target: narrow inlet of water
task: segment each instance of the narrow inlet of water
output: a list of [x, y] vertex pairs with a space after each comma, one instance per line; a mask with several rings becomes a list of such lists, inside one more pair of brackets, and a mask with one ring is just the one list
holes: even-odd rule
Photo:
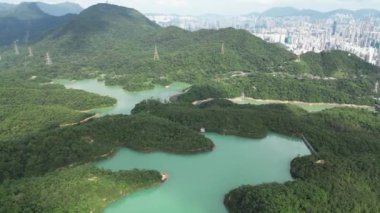
[[[115, 212], [146, 213], [170, 213], [174, 212], [189, 213], [222, 213], [226, 212], [223, 202], [224, 195], [233, 189], [245, 184], [256, 184], [275, 182], [283, 182], [292, 180], [290, 173], [290, 161], [296, 157], [310, 154], [308, 149], [300, 139], [282, 136], [277, 134], [269, 134], [265, 139], [250, 139], [233, 136], [226, 136], [208, 132], [205, 136], [209, 138], [216, 144], [216, 149], [212, 152], [193, 155], [179, 155], [163, 153], [141, 153], [127, 149], [122, 149], [111, 159], [95, 163], [99, 167], [115, 171], [136, 169], [150, 169], [168, 173], [170, 177], [168, 181], [155, 188], [144, 190], [130, 195], [110, 205], [104, 212], [111, 213]], [[136, 104], [143, 100], [153, 98], [163, 100], [167, 100], [172, 96], [180, 93], [191, 85], [176, 82], [168, 87], [157, 86], [152, 90], [137, 92], [128, 92], [119, 87], [107, 86], [95, 79], [76, 81], [59, 80], [55, 81], [70, 89], [79, 89], [117, 99], [117, 103], [114, 107], [93, 110], [103, 115], [114, 114], [129, 114]]]

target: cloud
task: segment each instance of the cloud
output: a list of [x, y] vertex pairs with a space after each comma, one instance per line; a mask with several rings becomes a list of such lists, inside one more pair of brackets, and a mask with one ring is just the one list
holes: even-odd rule
[[[320, 10], [324, 11], [333, 10], [339, 8], [351, 9], [372, 8], [380, 8], [380, 0], [318, 0], [318, 3], [311, 4], [309, 0], [108, 0], [110, 3], [134, 8], [143, 12], [171, 13], [188, 14], [202, 14], [207, 13], [230, 14], [243, 14], [257, 11], [261, 11], [278, 6], [289, 6], [299, 8]], [[106, 0], [76, 0], [75, 2], [81, 4], [81, 6], [86, 7], [101, 2], [106, 2]], [[50, 3], [56, 3], [66, 1], [64, 0], [41, 0], [39, 1]], [[1, 1], [11, 3], [18, 3], [21, 1], [13, 0], [0, 0]], [[35, 0], [25, 0], [28, 1], [37, 1]]]
[[176, 7], [182, 7], [186, 5], [188, 3], [184, 0], [158, 0], [157, 3], [158, 4], [167, 6]]

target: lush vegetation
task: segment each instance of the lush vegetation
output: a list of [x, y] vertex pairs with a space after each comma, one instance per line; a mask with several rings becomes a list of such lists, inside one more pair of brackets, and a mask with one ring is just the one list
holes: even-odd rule
[[59, 17], [51, 16], [43, 12], [36, 3], [23, 3], [16, 6], [11, 10], [7, 11], [3, 11], [0, 15], [0, 29], [2, 29], [0, 36], [0, 45], [10, 45], [17, 40], [21, 44], [27, 44], [31, 42], [35, 42], [40, 40], [44, 37], [51, 31], [54, 30], [57, 26], [62, 25], [70, 21], [74, 17], [70, 15]]
[[91, 114], [82, 112], [78, 110], [87, 110], [99, 107], [110, 106], [114, 104], [115, 100], [111, 98], [76, 90], [66, 90], [62, 85], [48, 84], [44, 84], [45, 79], [40, 77], [34, 78], [26, 78], [26, 76], [19, 75], [12, 73], [3, 73], [0, 82], [0, 141], [7, 140], [15, 140], [37, 132], [46, 129], [57, 127], [63, 124], [68, 124], [77, 122], [91, 116]]
[[[248, 96], [262, 98], [300, 100], [315, 102], [329, 102], [369, 104], [376, 79], [380, 79], [380, 68], [369, 64], [357, 57], [341, 51], [324, 52], [319, 54], [309, 53], [301, 56], [301, 61], [297, 63], [295, 55], [280, 46], [267, 43], [243, 30], [228, 29], [214, 30], [202, 30], [195, 32], [190, 32], [174, 27], [162, 28], [149, 20], [136, 10], [107, 4], [100, 4], [90, 7], [79, 14], [62, 23], [34, 43], [35, 57], [27, 57], [27, 45], [20, 45], [20, 55], [15, 55], [12, 47], [8, 48], [3, 55], [3, 59], [0, 64], [0, 68], [7, 70], [13, 70], [31, 73], [49, 78], [79, 78], [100, 77], [105, 80], [107, 85], [120, 85], [129, 90], [139, 90], [151, 88], [156, 84], [167, 84], [173, 81], [181, 81], [198, 85], [209, 84], [227, 89], [227, 95], [234, 95], [242, 93], [236, 89], [245, 89]], [[41, 57], [49, 50], [54, 62], [54, 66], [45, 66]], [[160, 61], [153, 61], [153, 53], [156, 44], [160, 57]], [[310, 80], [310, 77], [333, 77], [339, 80]], [[231, 77], [233, 72], [244, 72], [250, 75], [236, 78]], [[33, 8], [29, 8], [31, 14], [37, 13]], [[224, 55], [220, 52], [224, 42]], [[260, 75], [264, 73], [271, 75]]]
[[307, 53], [303, 55], [301, 59], [302, 65], [307, 66], [307, 69], [309, 69], [309, 72], [319, 76], [330, 76], [339, 78], [342, 77], [353, 76], [368, 75], [375, 74], [370, 70], [377, 70], [374, 66], [368, 63], [363, 63], [356, 55], [341, 51], [330, 51], [332, 52], [312, 53]]
[[134, 113], [148, 112], [154, 115], [170, 119], [194, 129], [205, 127], [208, 131], [252, 137], [263, 137], [270, 131], [293, 136], [305, 136], [317, 152], [316, 155], [298, 158], [293, 161], [291, 172], [296, 181], [283, 184], [271, 184], [256, 186], [243, 186], [230, 192], [225, 199], [225, 204], [231, 212], [306, 212], [310, 211], [323, 212], [375, 212], [379, 211], [380, 187], [379, 183], [380, 171], [378, 164], [380, 149], [380, 118], [378, 114], [369, 111], [344, 108], [340, 109], [332, 109], [310, 114], [303, 110], [293, 106], [279, 105], [265, 105], [261, 106], [241, 105], [235, 105], [225, 100], [216, 100], [196, 106], [185, 104], [161, 104], [155, 101], [149, 101], [141, 103], [134, 109]]
[[263, 74], [256, 73], [243, 77], [236, 77], [230, 78], [217, 82], [211, 82], [193, 86], [188, 92], [183, 94], [176, 99], [181, 102], [189, 102], [199, 100], [203, 100], [207, 98], [230, 98], [239, 96], [244, 92], [245, 96], [260, 99], [284, 100], [295, 101], [330, 103], [370, 105], [374, 105], [374, 101], [373, 97], [375, 94], [373, 90], [375, 82], [373, 82], [367, 78], [351, 79], [324, 80], [302, 79], [298, 79], [294, 77], [281, 75]]
[[320, 188], [312, 184], [300, 181], [298, 182], [290, 182], [283, 184], [276, 183], [270, 184], [264, 184], [256, 186], [245, 185], [234, 190], [227, 195], [225, 199], [225, 204], [227, 205], [230, 212], [242, 212], [246, 213], [261, 212], [275, 213], [276, 212], [330, 212], [327, 207], [328, 203], [328, 194]]
[[0, 104], [0, 141], [9, 140], [15, 140], [37, 132], [46, 129], [54, 128], [63, 124], [68, 124], [77, 122], [91, 116], [90, 114], [84, 113], [79, 112], [68, 108], [57, 105], [41, 106], [35, 105], [31, 105], [11, 106], [13, 105], [1, 106]]
[[0, 100], [2, 105], [10, 105], [14, 106], [27, 105], [60, 105], [71, 109], [78, 110], [85, 110], [102, 107], [111, 106], [117, 102], [113, 99], [108, 97], [104, 97], [86, 92], [78, 90], [66, 90], [63, 85], [50, 84], [44, 85], [40, 85], [34, 84], [33, 86], [29, 85], [22, 85], [19, 84], [15, 85], [0, 85]]
[[[154, 100], [150, 100], [141, 103], [136, 106], [132, 113], [147, 112], [151, 113], [157, 116], [163, 117], [191, 128], [196, 131], [204, 128], [208, 131], [224, 134], [237, 135], [258, 138], [265, 137], [268, 129], [264, 124], [262, 119], [254, 115], [255, 112], [239, 109], [227, 109], [218, 107], [202, 108], [203, 109], [191, 107], [183, 105], [166, 105]], [[246, 119], [249, 117], [251, 118], [250, 120]]]
[[40, 175], [66, 166], [73, 165], [111, 156], [119, 147], [127, 147], [144, 152], [159, 151], [163, 151], [179, 153], [193, 153], [205, 151], [211, 151], [214, 146], [212, 142], [197, 132], [190, 130], [183, 126], [165, 119], [146, 115], [132, 116], [121, 116], [107, 116], [85, 124], [63, 128], [58, 128], [52, 129], [35, 134], [18, 141], [9, 141], [0, 143], [0, 168], [2, 172], [0, 175], [0, 181], [10, 179]]
[[27, 212], [86, 211], [100, 212], [109, 203], [138, 189], [151, 186], [161, 180], [158, 172], [148, 171], [130, 171], [114, 173], [80, 165], [87, 162], [108, 157], [115, 153], [118, 148], [123, 146], [142, 151], [164, 151], [180, 153], [188, 153], [208, 151], [214, 147], [213, 143], [198, 133], [162, 118], [141, 115], [137, 116], [117, 116], [101, 118], [85, 124], [60, 127], [61, 124], [74, 123], [93, 115], [78, 111], [98, 107], [109, 106], [115, 103], [114, 99], [76, 90], [67, 90], [61, 85], [47, 84], [49, 78], [35, 77], [15, 72], [2, 73], [0, 81], [0, 171], [0, 212]]
[[[380, 160], [379, 155], [365, 154], [347, 156], [338, 158], [330, 155], [325, 155], [317, 157], [309, 157], [299, 158], [293, 161], [292, 166], [293, 176], [296, 176], [296, 181], [283, 184], [276, 183], [256, 186], [243, 186], [236, 189], [227, 194], [225, 198], [225, 203], [231, 212], [378, 212], [380, 208], [379, 203], [379, 180], [380, 170], [377, 162]], [[318, 164], [317, 161], [322, 157], [326, 160], [326, 164]]]
[[[179, 153], [193, 153], [205, 151], [211, 151], [214, 146], [210, 140], [198, 133], [178, 124], [165, 119], [148, 115], [128, 116], [108, 116], [83, 124], [79, 124], [62, 128], [53, 124], [48, 128], [34, 132], [28, 135], [23, 132], [23, 139], [5, 140], [0, 143], [0, 201], [0, 212], [28, 212], [85, 211], [100, 212], [108, 204], [119, 198], [139, 189], [151, 186], [159, 182], [161, 177], [158, 172], [148, 171], [129, 171], [114, 173], [93, 168], [89, 166], [80, 166], [84, 163], [112, 156], [119, 147], [127, 147], [145, 152], [158, 151], [163, 151]], [[19, 125], [23, 122], [10, 119], [22, 116], [23, 112], [10, 111], [13, 117], [6, 117], [15, 125]], [[37, 110], [42, 109], [46, 111], [50, 106], [37, 106]], [[64, 113], [61, 117], [70, 118], [69, 114]], [[44, 116], [39, 113], [37, 119], [41, 120]], [[11, 134], [8, 129], [6, 134]], [[51, 117], [56, 123], [55, 117]], [[53, 107], [53, 111], [57, 109]]]
[[17, 180], [8, 181], [0, 186], [0, 212], [9, 212], [13, 213], [24, 212], [100, 212], [109, 204], [122, 197], [142, 188], [150, 187], [161, 182], [161, 173], [154, 171], [138, 171], [140, 170], [113, 172], [102, 170], [89, 165], [79, 166], [79, 167], [63, 169], [64, 170], [52, 172], [40, 177], [25, 178]]

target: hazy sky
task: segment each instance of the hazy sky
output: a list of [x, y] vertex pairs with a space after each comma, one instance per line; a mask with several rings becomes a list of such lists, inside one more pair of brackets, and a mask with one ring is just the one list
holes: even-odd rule
[[[380, 10], [380, 0], [303, 0], [108, 0], [109, 3], [121, 5], [134, 8], [142, 12], [174, 13], [183, 14], [205, 14], [209, 13], [222, 14], [246, 14], [246, 13], [262, 11], [271, 7], [280, 6], [290, 6], [298, 8], [319, 10], [324, 11], [340, 8], [354, 9], [369, 8]], [[79, 0], [75, 1], [71, 1], [79, 4], [83, 7], [87, 7], [94, 4], [107, 2], [105, 0], [101, 1], [95, 0]], [[41, 0], [39, 1], [50, 3], [58, 3], [66, 0]], [[19, 3], [19, 0], [0, 0], [0, 2]], [[39, 0], [31, 0], [35, 2]]]

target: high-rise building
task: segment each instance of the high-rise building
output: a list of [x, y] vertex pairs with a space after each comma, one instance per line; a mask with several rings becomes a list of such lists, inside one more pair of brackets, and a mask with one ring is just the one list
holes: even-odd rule
[[161, 15], [152, 18], [165, 27], [173, 25], [192, 30], [197, 30], [205, 28], [211, 29], [215, 29], [227, 27], [243, 28], [265, 41], [275, 43], [280, 43], [284, 44], [286, 48], [296, 54], [299, 54], [313, 51], [318, 53], [322, 51], [339, 50], [347, 51], [360, 57], [370, 63], [375, 64], [379, 64], [380, 37], [380, 17], [362, 18], [340, 14], [333, 14], [322, 18], [316, 19], [301, 17], [269, 17], [257, 15], [247, 16], [238, 16], [231, 21], [227, 21], [226, 17], [213, 18], [209, 18], [202, 16], [177, 16], [167, 15], [164, 22]]
[[337, 21], [334, 21], [333, 25], [332, 26], [332, 34], [330, 34], [334, 36], [336, 34], [337, 30]]

